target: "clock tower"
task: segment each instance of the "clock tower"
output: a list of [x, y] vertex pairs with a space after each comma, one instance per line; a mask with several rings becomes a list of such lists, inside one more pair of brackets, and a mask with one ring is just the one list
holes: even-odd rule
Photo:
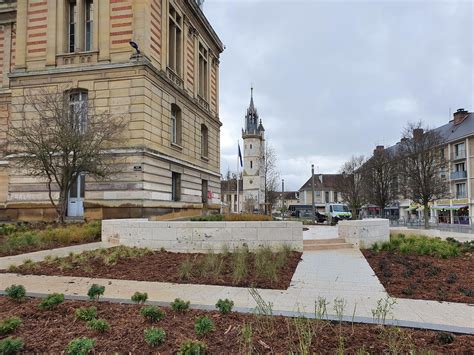
[[250, 104], [245, 117], [245, 127], [242, 131], [242, 135], [244, 147], [243, 187], [243, 199], [244, 209], [251, 209], [251, 211], [257, 209], [262, 209], [265, 202], [265, 185], [264, 168], [265, 158], [264, 154], [265, 150], [264, 128], [261, 120], [255, 107], [253, 99], [253, 88], [251, 88], [251, 95]]

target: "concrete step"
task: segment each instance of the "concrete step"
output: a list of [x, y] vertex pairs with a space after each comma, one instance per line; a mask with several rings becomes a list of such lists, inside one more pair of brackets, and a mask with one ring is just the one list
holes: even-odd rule
[[345, 249], [349, 249], [353, 248], [353, 244], [342, 242], [344, 243], [336, 243], [322, 244], [304, 245], [303, 248], [304, 251], [309, 251], [326, 250]]
[[345, 239], [343, 238], [332, 238], [330, 239], [324, 239], [308, 240], [304, 240], [303, 243], [304, 246], [309, 245], [321, 245], [330, 244], [341, 243], [345, 243]]

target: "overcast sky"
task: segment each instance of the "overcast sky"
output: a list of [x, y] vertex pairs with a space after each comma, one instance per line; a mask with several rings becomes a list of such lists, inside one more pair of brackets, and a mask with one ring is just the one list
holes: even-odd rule
[[337, 173], [341, 165], [353, 155], [369, 155], [376, 145], [390, 145], [397, 142], [406, 123], [421, 120], [432, 128], [449, 122], [449, 111], [462, 107], [474, 112], [474, 5], [474, 1], [384, 0], [363, 1], [347, 0], [343, 1], [293, 0], [279, 1], [263, 0], [205, 0], [204, 12], [227, 48], [221, 56], [220, 75], [220, 117], [223, 124], [221, 132], [221, 169], [224, 174], [229, 169], [236, 171], [236, 145], [241, 136], [245, 113], [250, 97], [250, 84], [254, 84], [254, 100], [266, 130], [266, 138], [277, 150], [279, 171], [286, 182], [286, 190], [299, 189], [310, 176], [310, 167], [313, 162], [321, 173]]

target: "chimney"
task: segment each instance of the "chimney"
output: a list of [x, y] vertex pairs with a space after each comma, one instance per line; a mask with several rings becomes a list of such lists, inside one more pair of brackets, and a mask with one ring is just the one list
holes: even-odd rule
[[453, 114], [454, 124], [455, 125], [462, 123], [467, 116], [469, 112], [462, 108], [460, 108]]
[[422, 128], [417, 128], [413, 129], [413, 135], [414, 141], [420, 141], [423, 135], [424, 131]]
[[378, 153], [380, 153], [384, 151], [384, 146], [382, 145], [378, 145], [374, 150], [374, 155]]

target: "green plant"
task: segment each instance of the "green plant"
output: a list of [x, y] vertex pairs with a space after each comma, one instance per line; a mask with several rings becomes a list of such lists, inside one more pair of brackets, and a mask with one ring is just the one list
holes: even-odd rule
[[100, 333], [102, 333], [108, 330], [110, 327], [109, 323], [106, 320], [102, 319], [91, 319], [93, 320], [89, 320], [87, 324], [89, 328], [96, 331]]
[[184, 300], [177, 298], [171, 303], [171, 308], [175, 311], [183, 312], [189, 309], [190, 302], [189, 301], [185, 302]]
[[298, 349], [297, 353], [307, 355], [311, 353], [311, 346], [314, 334], [313, 333], [312, 322], [308, 319], [304, 317], [297, 317], [293, 319], [293, 322], [298, 340]]
[[40, 309], [45, 310], [45, 309], [50, 310], [55, 308], [64, 301], [64, 294], [54, 293], [49, 295], [44, 299], [40, 302], [39, 307]]
[[10, 299], [18, 302], [22, 301], [25, 297], [26, 293], [26, 291], [23, 285], [16, 285], [14, 284], [7, 288], [6, 288], [5, 292], [6, 296]]
[[319, 296], [315, 302], [315, 318], [319, 320], [322, 320], [323, 318], [327, 318], [327, 306], [331, 303], [327, 302], [326, 298]]
[[24, 345], [22, 338], [17, 338], [9, 337], [2, 340], [0, 340], [0, 354], [5, 355], [15, 354], [20, 352], [23, 349]]
[[181, 345], [178, 352], [179, 355], [200, 355], [205, 354], [207, 350], [207, 345], [203, 342], [199, 341], [185, 340]]
[[396, 303], [396, 299], [392, 298], [388, 296], [384, 299], [379, 299], [377, 302], [377, 307], [374, 309], [372, 309], [372, 313], [374, 321], [378, 324], [380, 324], [385, 325], [386, 319], [388, 315], [392, 314], [393, 307]]
[[147, 301], [148, 297], [148, 295], [145, 291], [145, 293], [136, 292], [132, 295], [131, 300], [137, 304], [143, 304]]
[[253, 334], [252, 325], [244, 322], [241, 328], [240, 335], [240, 352], [243, 353], [249, 354], [249, 355], [253, 353]]
[[96, 318], [97, 314], [97, 310], [96, 307], [92, 306], [90, 307], [81, 307], [75, 310], [75, 318], [79, 320], [86, 321], [90, 321]]
[[443, 332], [439, 332], [436, 337], [439, 343], [444, 345], [445, 344], [450, 344], [454, 342], [455, 338], [455, 336], [451, 333]]
[[156, 322], [164, 318], [166, 314], [164, 311], [159, 308], [155, 306], [146, 306], [141, 309], [140, 312], [141, 315], [151, 322]]
[[87, 294], [89, 297], [89, 299], [94, 300], [94, 299], [98, 301], [101, 295], [102, 296], [104, 294], [105, 290], [105, 286], [102, 286], [97, 284], [93, 284], [89, 289]]
[[165, 341], [166, 335], [165, 331], [163, 330], [164, 329], [151, 327], [144, 330], [144, 336], [145, 340], [149, 345], [153, 347], [157, 346], [161, 344]]
[[259, 276], [268, 280], [272, 283], [278, 280], [278, 276], [277, 271], [277, 265], [274, 259], [274, 254], [269, 246], [265, 246], [258, 249], [255, 254], [255, 270]]
[[14, 331], [21, 326], [22, 322], [20, 318], [18, 317], [13, 316], [13, 317], [8, 318], [0, 322], [0, 335], [4, 335], [10, 333]]
[[93, 349], [96, 343], [95, 339], [88, 338], [82, 337], [84, 338], [77, 338], [73, 340], [68, 344], [66, 349], [66, 353], [70, 355], [85, 355], [91, 352]]
[[249, 292], [256, 304], [254, 311], [257, 318], [257, 322], [256, 323], [258, 327], [258, 331], [270, 335], [272, 335], [274, 331], [273, 303], [267, 302], [262, 298], [257, 289], [253, 288], [249, 288]]
[[203, 316], [196, 319], [194, 328], [197, 335], [199, 336], [203, 336], [215, 330], [214, 324], [211, 319], [210, 320], [207, 316]]
[[335, 300], [334, 298], [334, 303], [333, 308], [336, 314], [339, 323], [341, 323], [344, 315], [344, 313], [347, 303], [343, 298], [336, 298]]
[[234, 303], [232, 300], [226, 299], [225, 300], [219, 299], [217, 303], [216, 302], [216, 307], [219, 311], [222, 314], [226, 314], [231, 312], [234, 305]]
[[248, 247], [244, 246], [237, 250], [232, 253], [232, 275], [234, 284], [240, 283], [242, 279], [246, 277], [248, 271], [248, 267], [249, 253]]
[[189, 280], [191, 276], [193, 267], [193, 263], [192, 262], [189, 258], [182, 262], [181, 266], [180, 264], [179, 273], [179, 278], [183, 280]]

